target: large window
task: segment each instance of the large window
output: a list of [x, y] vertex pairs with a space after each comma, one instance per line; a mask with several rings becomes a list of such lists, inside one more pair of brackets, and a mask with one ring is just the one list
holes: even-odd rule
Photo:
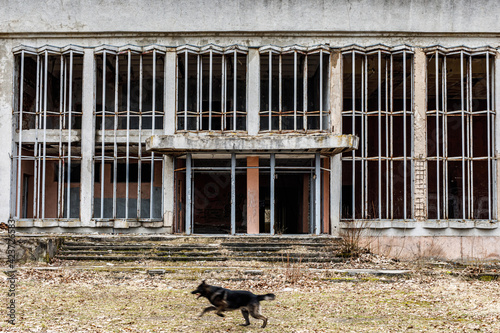
[[343, 133], [357, 135], [360, 139], [359, 149], [342, 155], [342, 219], [412, 219], [412, 197], [413, 103], [412, 99], [413, 93], [412, 67], [413, 57], [411, 50], [405, 47], [394, 49], [379, 47], [365, 49], [354, 46], [342, 51], [343, 75], [343, 102], [342, 121]]
[[428, 218], [433, 219], [494, 219], [494, 148], [495, 129], [494, 90], [494, 61], [496, 52], [492, 49], [470, 50], [462, 48], [454, 50], [434, 48], [427, 50], [427, 121], [428, 183]]
[[162, 155], [147, 152], [145, 148], [145, 139], [154, 134], [162, 134], [164, 110], [163, 105], [165, 51], [158, 47], [138, 48], [129, 47], [121, 48], [102, 47], [97, 49], [95, 58], [96, 72], [95, 114], [96, 138], [94, 157], [94, 218], [98, 220], [107, 219], [138, 219], [142, 220], [162, 218]]
[[76, 130], [81, 129], [82, 105], [82, 82], [83, 62], [82, 49], [75, 47], [62, 48], [44, 47], [37, 49], [26, 47], [21, 47], [14, 50], [15, 58], [15, 102], [14, 111], [16, 134], [15, 163], [16, 191], [14, 216], [18, 219], [64, 219], [79, 218], [79, 202], [80, 190], [79, 186], [80, 146], [80, 138]]
[[320, 46], [308, 48], [298, 46], [283, 48], [271, 46], [260, 48], [260, 131], [315, 131], [328, 130], [330, 109], [329, 104], [329, 81], [330, 55], [329, 48], [325, 46]]
[[232, 46], [224, 48], [211, 45], [201, 48], [190, 46], [179, 47], [177, 51], [178, 56], [177, 69], [177, 131], [245, 131], [247, 127], [246, 92], [247, 62], [247, 49], [239, 46]]

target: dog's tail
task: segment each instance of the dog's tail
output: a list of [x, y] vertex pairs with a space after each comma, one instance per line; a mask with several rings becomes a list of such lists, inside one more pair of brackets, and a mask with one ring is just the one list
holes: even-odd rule
[[261, 295], [257, 295], [258, 301], [267, 300], [273, 300], [275, 299], [275, 295], [271, 293], [267, 293], [269, 294]]

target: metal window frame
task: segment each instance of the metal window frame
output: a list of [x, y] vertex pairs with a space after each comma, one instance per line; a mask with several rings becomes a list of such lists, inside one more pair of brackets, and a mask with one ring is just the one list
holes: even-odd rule
[[[356, 156], [356, 151], [342, 155], [341, 160], [344, 167], [351, 164], [352, 180], [351, 178], [352, 192], [351, 198], [352, 208], [349, 218], [341, 215], [341, 221], [362, 220], [372, 220], [412, 221], [414, 217], [414, 209], [408, 209], [407, 194], [403, 199], [403, 218], [394, 218], [394, 161], [402, 161], [404, 170], [403, 193], [410, 193], [412, 202], [414, 198], [413, 186], [415, 173], [411, 172], [411, 178], [408, 184], [407, 173], [414, 168], [414, 148], [413, 135], [409, 138], [407, 137], [408, 125], [411, 133], [413, 133], [414, 121], [413, 100], [414, 96], [413, 75], [410, 74], [410, 84], [407, 83], [407, 61], [411, 61], [411, 73], [413, 73], [413, 49], [407, 45], [403, 45], [391, 48], [381, 45], [376, 45], [364, 48], [357, 45], [352, 45], [341, 49], [342, 59], [346, 56], [352, 56], [351, 64], [352, 68], [352, 108], [348, 111], [342, 111], [342, 122], [350, 118], [353, 134], [355, 130], [356, 117], [361, 117], [360, 152], [361, 156]], [[403, 55], [403, 92], [404, 102], [402, 111], [394, 111], [393, 102], [395, 97], [393, 88], [394, 72], [393, 62], [394, 55]], [[377, 54], [377, 111], [367, 111], [368, 95], [368, 56]], [[368, 166], [369, 161], [377, 162], [378, 166], [377, 178], [378, 190], [377, 203], [378, 215], [374, 217], [369, 217]], [[368, 118], [371, 114], [377, 117], [378, 145], [378, 155], [374, 157], [368, 156]], [[403, 156], [394, 157], [394, 152], [393, 129], [395, 115], [403, 115]], [[355, 79], [356, 65], [356, 55], [362, 56], [361, 73], [361, 80], [358, 84], [361, 92], [361, 109], [356, 111], [356, 93], [357, 83]], [[356, 163], [361, 163], [361, 212], [356, 212]], [[381, 69], [382, 53], [391, 59], [385, 66], [385, 75], [386, 83], [385, 96], [382, 96], [382, 73]], [[382, 114], [386, 121], [386, 137], [385, 156], [382, 155]], [[386, 185], [385, 183], [386, 196], [382, 196], [382, 177], [383, 163], [385, 164]], [[408, 90], [410, 91], [410, 101], [411, 109], [407, 111], [406, 98]], [[382, 202], [385, 198], [385, 216], [382, 216]], [[407, 122], [407, 116], [411, 117], [410, 125]], [[410, 143], [410, 153], [406, 145]], [[381, 106], [384, 102], [386, 111]]]
[[[496, 212], [497, 205], [495, 196], [497, 184], [495, 174], [497, 166], [494, 153], [495, 149], [496, 121], [496, 110], [494, 110], [494, 79], [496, 50], [490, 47], [472, 48], [463, 47], [445, 48], [438, 45], [424, 49], [427, 59], [434, 57], [436, 110], [426, 110], [426, 116], [436, 116], [436, 156], [427, 156], [427, 164], [432, 161], [436, 162], [436, 195], [437, 208], [436, 221], [453, 220], [460, 221], [485, 220], [474, 217], [474, 192], [473, 161], [486, 160], [488, 165], [488, 220], [493, 221], [497, 219]], [[472, 60], [473, 56], [486, 56], [486, 84], [487, 106], [485, 111], [472, 111]], [[461, 218], [449, 219], [449, 192], [448, 183], [449, 179], [448, 166], [448, 161], [457, 161], [462, 163], [462, 214]], [[447, 89], [448, 81], [446, 75], [447, 56], [460, 56], [460, 79], [461, 111], [448, 111], [447, 98]], [[487, 122], [487, 156], [473, 156], [473, 124], [474, 115], [486, 114]], [[461, 156], [448, 156], [447, 121], [448, 115], [460, 115], [461, 121]], [[440, 169], [440, 162], [443, 162], [443, 170]], [[442, 58], [442, 65], [438, 62]], [[442, 127], [438, 126], [441, 121]], [[427, 206], [429, 211], [429, 205], [427, 201]]]
[[[13, 49], [14, 57], [20, 57], [19, 66], [19, 87], [15, 92], [18, 108], [13, 113], [18, 129], [18, 134], [15, 140], [17, 146], [15, 150], [16, 154], [13, 159], [16, 166], [15, 174], [17, 187], [16, 191], [13, 215], [14, 220], [26, 220], [47, 219], [45, 210], [46, 206], [46, 193], [47, 161], [54, 161], [58, 164], [57, 181], [57, 216], [47, 218], [65, 221], [75, 220], [79, 217], [71, 217], [71, 207], [77, 207], [80, 212], [79, 202], [72, 203], [70, 199], [71, 191], [71, 162], [81, 160], [81, 155], [72, 149], [72, 145], [77, 145], [82, 143], [72, 128], [72, 115], [83, 115], [73, 109], [73, 73], [74, 65], [73, 60], [75, 55], [83, 55], [83, 48], [71, 45], [61, 48], [47, 45], [37, 48], [22, 45]], [[33, 218], [21, 217], [21, 191], [22, 161], [33, 161], [34, 178], [33, 183]], [[24, 110], [23, 105], [25, 66], [25, 59], [26, 55], [36, 56], [36, 72], [35, 113]], [[48, 83], [47, 78], [49, 73], [48, 66], [48, 57], [60, 57], [60, 65], [59, 110], [47, 110]], [[35, 129], [23, 129], [23, 121], [25, 113], [33, 114], [35, 118]], [[59, 117], [59, 129], [47, 129], [47, 118], [48, 114]], [[34, 156], [23, 155], [23, 147], [27, 144], [34, 144]], [[48, 156], [47, 148], [48, 144], [53, 145], [57, 144], [58, 156]], [[67, 177], [66, 185], [63, 174]], [[39, 139], [41, 131], [42, 140]]]
[[[94, 153], [94, 169], [97, 161], [101, 163], [100, 182], [99, 186], [100, 196], [100, 208], [98, 212], [93, 208], [93, 219], [97, 221], [116, 220], [127, 220], [147, 222], [163, 220], [163, 195], [159, 196], [160, 204], [160, 215], [153, 217], [154, 203], [154, 178], [155, 163], [161, 162], [163, 170], [163, 156], [152, 152], [146, 157], [145, 140], [152, 135], [163, 134], [163, 129], [156, 129], [156, 117], [165, 115], [164, 110], [156, 110], [156, 98], [157, 94], [163, 95], [163, 92], [156, 92], [157, 57], [166, 55], [166, 49], [154, 45], [142, 48], [126, 46], [120, 48], [105, 46], [98, 48], [95, 53], [95, 62], [100, 56], [103, 60], [101, 92], [95, 92], [102, 94], [102, 109], [98, 110], [94, 106], [94, 124], [101, 115], [101, 130], [97, 130]], [[142, 96], [143, 98], [144, 67], [143, 60], [144, 56], [152, 54], [152, 110], [143, 110]], [[124, 160], [126, 165], [125, 186], [125, 217], [118, 217], [117, 206], [117, 189], [118, 185], [117, 176], [118, 164], [119, 160]], [[142, 185], [141, 179], [143, 163], [150, 163], [151, 169], [149, 192], [150, 197], [149, 208], [149, 218], [141, 217]], [[108, 55], [115, 56], [114, 79], [114, 97], [113, 110], [106, 110], [106, 59]], [[139, 56], [139, 65], [136, 69], [139, 73], [139, 102], [138, 110], [131, 110], [131, 86], [132, 54]], [[105, 182], [105, 162], [112, 162], [113, 173], [112, 184], [112, 216], [104, 216]], [[130, 169], [129, 164], [132, 159], [137, 161], [138, 170], [136, 208], [135, 217], [131, 217], [129, 210], [130, 188]], [[126, 92], [126, 108], [125, 112], [119, 110], [119, 68], [121, 54], [126, 56], [127, 75]], [[139, 130], [130, 130], [130, 118], [132, 113], [138, 117]], [[118, 117], [122, 114], [126, 114], [126, 129], [118, 129]], [[152, 115], [151, 128], [143, 128], [143, 119], [144, 115]], [[106, 129], [105, 123], [107, 115], [113, 117], [113, 129]], [[138, 145], [137, 156], [131, 156], [130, 145]], [[108, 147], [113, 147], [112, 155], [105, 152]], [[125, 148], [125, 156], [119, 156], [119, 152]], [[96, 176], [94, 171], [92, 179]], [[163, 189], [163, 176], [161, 181]], [[100, 155], [97, 154], [100, 147]]]
[[[330, 114], [329, 101], [326, 101], [327, 109], [323, 110], [324, 106], [323, 97], [326, 94], [329, 98], [329, 89], [324, 89], [324, 73], [323, 54], [330, 55], [331, 51], [330, 47], [323, 45], [317, 45], [310, 47], [305, 47], [297, 45], [281, 47], [270, 45], [259, 48], [260, 57], [269, 57], [268, 82], [268, 110], [259, 110], [260, 119], [267, 117], [268, 129], [264, 130], [260, 127], [259, 132], [276, 132], [280, 133], [285, 132], [322, 132], [329, 131]], [[308, 56], [319, 54], [319, 75], [320, 73], [319, 111], [308, 110]], [[294, 73], [293, 94], [294, 104], [293, 111], [283, 111], [282, 104], [283, 90], [282, 79], [283, 69], [282, 56], [289, 54], [293, 54], [294, 60]], [[278, 110], [273, 110], [272, 103], [272, 80], [273, 82], [272, 59], [273, 55], [279, 56], [278, 75], [279, 87], [278, 92], [279, 96], [278, 101]], [[298, 53], [305, 55], [303, 74], [303, 89], [302, 96], [298, 96], [297, 88], [299, 83], [298, 80], [298, 70], [297, 57]], [[290, 113], [293, 113], [293, 130], [283, 129], [283, 117]], [[319, 114], [319, 128], [308, 129], [307, 117]], [[272, 116], [278, 116], [278, 129], [272, 129]], [[302, 129], [298, 129], [298, 123], [297, 118], [300, 113], [303, 117]], [[300, 97], [303, 101], [303, 111], [297, 110], [297, 104]], [[326, 83], [330, 82], [330, 69], [327, 73]], [[323, 118], [327, 115], [327, 121], [325, 125]], [[327, 65], [327, 68], [331, 67], [329, 61]]]
[[[238, 110], [236, 103], [238, 91], [237, 88], [237, 66], [239, 57], [244, 57], [245, 61], [245, 75], [248, 75], [248, 48], [240, 45], [233, 45], [225, 47], [210, 44], [202, 47], [198, 47], [191, 45], [184, 45], [176, 48], [177, 58], [177, 67], [180, 59], [183, 58], [184, 64], [184, 73], [183, 110], [180, 110], [178, 104], [176, 104], [176, 132], [196, 132], [200, 131], [221, 132], [246, 132], [248, 127], [247, 120], [248, 113], [246, 103], [244, 110]], [[215, 112], [212, 110], [213, 86], [213, 80], [214, 76], [213, 67], [213, 58], [215, 54], [221, 56], [221, 61], [222, 65], [221, 72], [221, 112]], [[187, 106], [189, 93], [188, 85], [189, 55], [196, 55], [197, 59], [196, 72], [197, 81], [196, 86], [196, 105], [195, 110], [188, 110]], [[209, 59], [209, 80], [208, 84], [209, 102], [208, 110], [203, 110], [202, 104], [203, 98], [203, 88], [204, 84], [202, 75], [203, 69], [202, 57], [208, 55]], [[228, 110], [228, 102], [227, 81], [233, 79], [233, 106], [232, 110]], [[221, 115], [221, 129], [212, 129], [212, 118], [216, 115]], [[245, 117], [245, 129], [237, 129], [237, 123], [238, 117]], [[188, 128], [188, 118], [195, 117], [196, 129], [192, 129]], [[228, 77], [227, 67], [232, 59], [233, 73], [232, 78]], [[204, 117], [204, 113], [208, 113], [208, 128], [203, 128], [202, 118]], [[178, 118], [184, 118], [183, 127], [179, 128]], [[177, 70], [177, 83], [181, 79]], [[232, 116], [232, 124], [227, 120]], [[248, 81], [245, 77], [244, 82]], [[246, 91], [240, 93], [246, 94]]]

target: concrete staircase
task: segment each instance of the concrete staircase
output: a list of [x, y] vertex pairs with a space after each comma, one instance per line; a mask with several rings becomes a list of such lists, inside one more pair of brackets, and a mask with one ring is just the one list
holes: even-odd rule
[[342, 261], [340, 238], [321, 236], [183, 236], [127, 236], [93, 235], [91, 236], [73, 236], [65, 237], [56, 255], [56, 259], [65, 260], [110, 261], [128, 261], [151, 260], [177, 262], [200, 261], [255, 261], [288, 263], [292, 262], [325, 263], [338, 262]]

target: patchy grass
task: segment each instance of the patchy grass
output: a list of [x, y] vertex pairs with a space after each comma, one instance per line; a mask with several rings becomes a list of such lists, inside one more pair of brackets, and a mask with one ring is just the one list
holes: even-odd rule
[[[194, 268], [167, 268], [166, 275], [150, 276], [144, 272], [151, 267], [142, 266], [138, 269], [123, 269], [116, 266], [93, 268], [60, 267], [56, 270], [41, 270], [36, 267], [27, 267], [19, 270], [16, 303], [17, 324], [13, 326], [2, 319], [0, 331], [21, 332], [309, 332], [391, 332], [414, 331], [437, 332], [500, 332], [500, 281], [471, 280], [436, 269], [430, 274], [415, 271], [407, 277], [391, 278], [391, 283], [367, 276], [360, 276], [353, 279], [328, 271], [303, 269], [298, 273], [297, 266], [293, 267], [294, 277], [291, 282], [287, 266], [276, 266], [264, 268], [262, 275], [249, 275], [245, 273], [248, 267]], [[198, 315], [209, 302], [205, 299], [198, 299], [190, 293], [203, 278], [209, 283], [235, 289], [247, 289], [257, 293], [276, 293], [276, 301], [262, 301], [262, 313], [269, 318], [268, 328], [260, 329], [261, 321], [252, 319], [249, 327], [238, 326], [245, 321], [239, 311], [227, 313], [224, 319], [210, 313], [198, 320]], [[0, 288], [2, 307], [6, 304], [7, 284], [2, 273]]]

